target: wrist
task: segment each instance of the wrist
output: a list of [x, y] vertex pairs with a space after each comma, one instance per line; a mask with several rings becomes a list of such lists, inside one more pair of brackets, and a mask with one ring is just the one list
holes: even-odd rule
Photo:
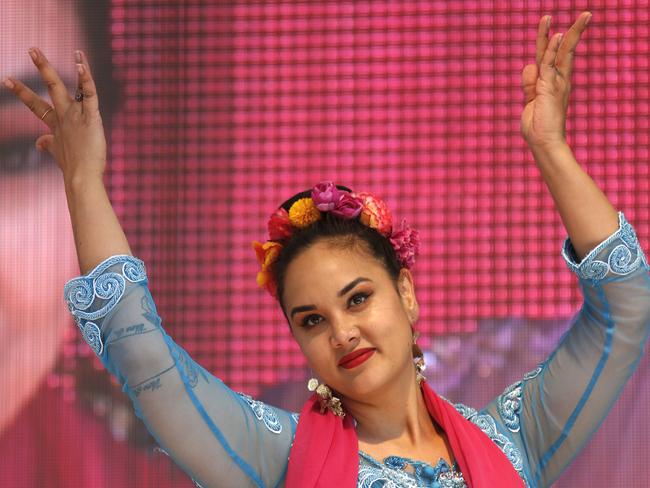
[[87, 174], [75, 173], [73, 174], [64, 174], [64, 185], [67, 191], [77, 191], [86, 187], [89, 185], [93, 185], [100, 182], [103, 186], [103, 174]]
[[549, 160], [553, 160], [560, 156], [560, 157], [565, 155], [567, 151], [572, 152], [570, 147], [566, 140], [559, 140], [546, 143], [529, 144], [529, 147], [537, 163], [539, 164]]

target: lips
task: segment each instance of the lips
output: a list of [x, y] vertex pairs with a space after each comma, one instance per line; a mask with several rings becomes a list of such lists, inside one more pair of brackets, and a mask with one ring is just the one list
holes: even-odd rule
[[374, 352], [376, 348], [363, 348], [352, 352], [348, 354], [339, 360], [338, 365], [344, 368], [348, 369], [356, 366], [362, 363], [370, 357]]

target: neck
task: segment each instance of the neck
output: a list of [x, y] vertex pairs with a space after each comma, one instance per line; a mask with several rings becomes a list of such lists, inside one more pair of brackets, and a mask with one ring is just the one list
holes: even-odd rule
[[381, 444], [393, 446], [406, 450], [416, 449], [438, 435], [434, 423], [429, 414], [419, 385], [416, 380], [414, 371], [408, 368], [403, 375], [390, 383], [395, 387], [382, 389], [380, 393], [362, 401], [345, 399], [345, 408], [357, 422], [356, 429], [360, 445], [377, 445]]

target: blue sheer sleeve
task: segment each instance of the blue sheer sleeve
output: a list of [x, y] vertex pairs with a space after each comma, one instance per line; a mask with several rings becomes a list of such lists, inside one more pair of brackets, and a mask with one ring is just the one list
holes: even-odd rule
[[633, 228], [619, 212], [619, 229], [578, 262], [569, 239], [565, 242], [562, 254], [570, 269], [578, 276], [584, 302], [557, 347], [543, 364], [507, 389], [482, 411], [496, 420], [495, 431], [511, 449], [509, 457], [529, 486], [550, 486], [582, 449], [607, 415], [642, 357], [650, 330], [650, 281], [647, 262]]
[[163, 450], [200, 486], [275, 487], [283, 482], [296, 422], [290, 412], [274, 408], [233, 391], [197, 363], [165, 333], [148, 287], [145, 266], [141, 260], [127, 255], [109, 257], [88, 274], [71, 280], [65, 286], [64, 293], [67, 304], [86, 341], [99, 357], [104, 365], [118, 380], [133, 402], [137, 416], [142, 419]]

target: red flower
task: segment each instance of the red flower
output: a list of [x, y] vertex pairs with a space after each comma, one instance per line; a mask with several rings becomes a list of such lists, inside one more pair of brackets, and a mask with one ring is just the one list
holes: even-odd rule
[[271, 215], [268, 225], [269, 239], [274, 241], [279, 240], [284, 240], [290, 237], [293, 231], [291, 222], [287, 211], [283, 208], [280, 208]]

